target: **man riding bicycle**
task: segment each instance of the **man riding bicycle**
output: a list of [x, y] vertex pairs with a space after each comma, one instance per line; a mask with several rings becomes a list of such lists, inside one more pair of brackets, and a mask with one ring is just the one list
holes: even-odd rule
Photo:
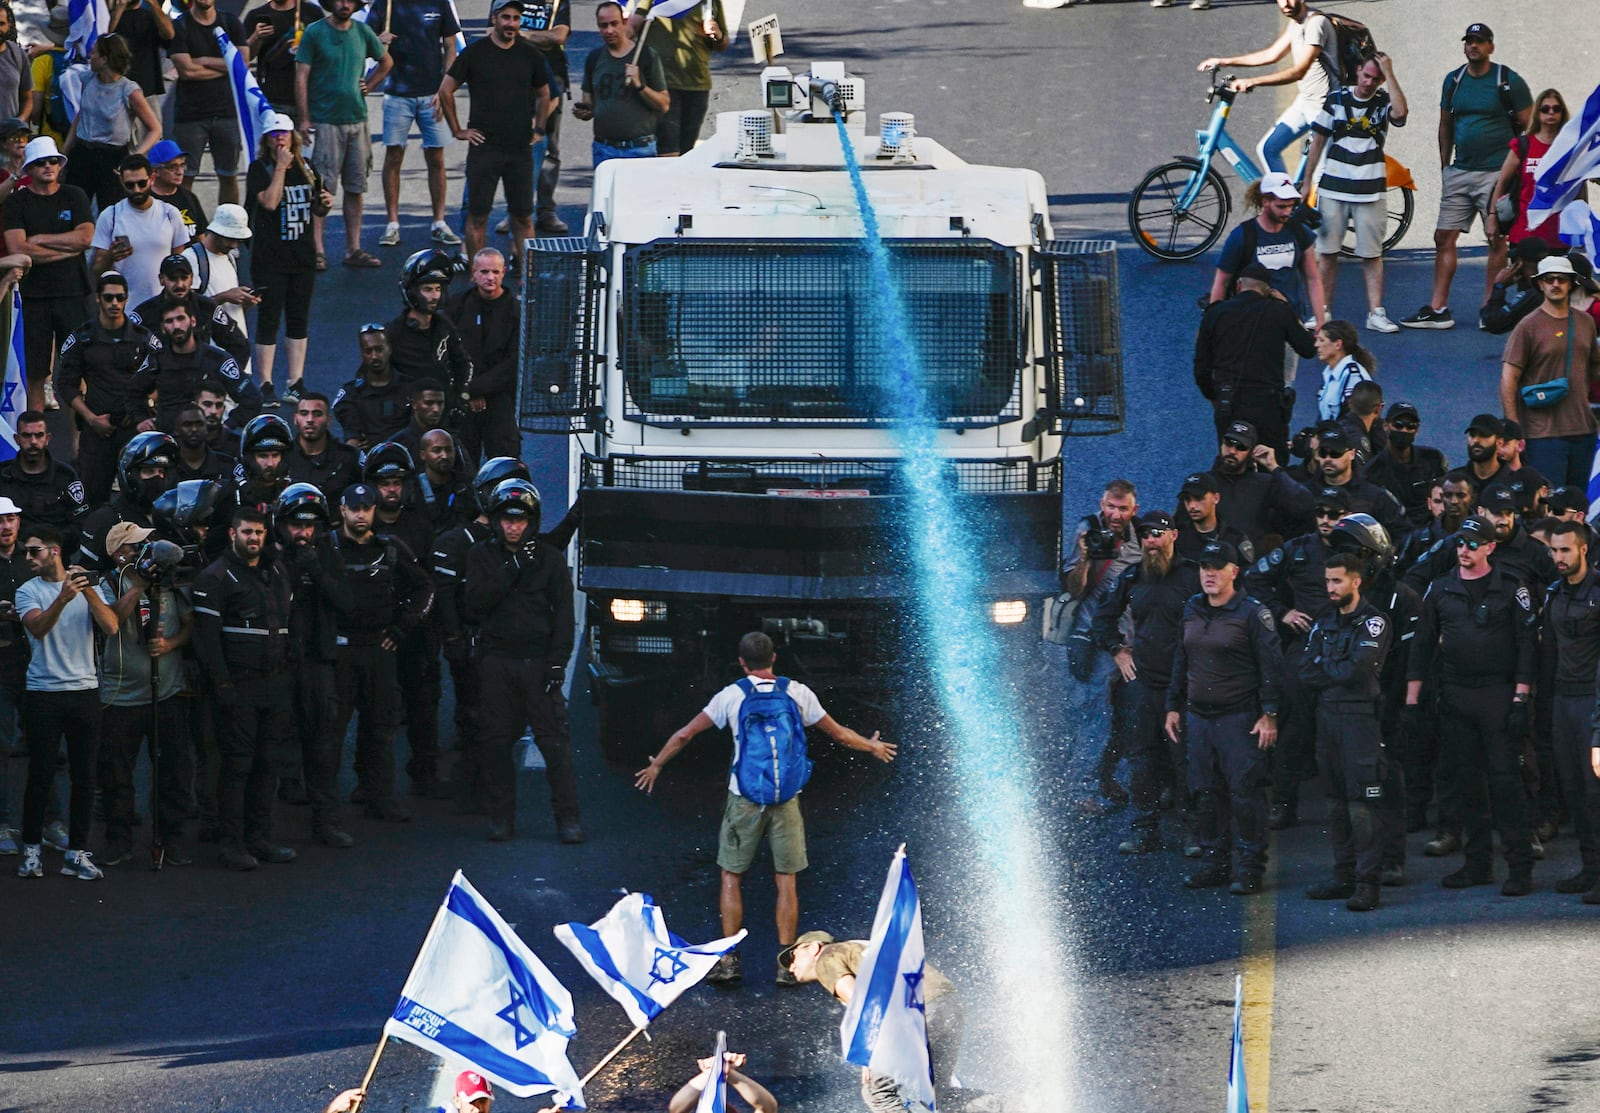
[[1289, 55], [1289, 67], [1260, 77], [1235, 79], [1230, 85], [1236, 92], [1247, 93], [1257, 87], [1298, 83], [1295, 100], [1258, 144], [1257, 152], [1264, 171], [1288, 172], [1282, 153], [1310, 129], [1330, 92], [1342, 86], [1336, 65], [1337, 47], [1335, 32], [1330, 19], [1308, 7], [1305, 0], [1275, 0], [1290, 24], [1275, 42], [1264, 49], [1240, 56], [1207, 58], [1196, 67], [1202, 72], [1225, 67], [1256, 67], [1272, 64]]

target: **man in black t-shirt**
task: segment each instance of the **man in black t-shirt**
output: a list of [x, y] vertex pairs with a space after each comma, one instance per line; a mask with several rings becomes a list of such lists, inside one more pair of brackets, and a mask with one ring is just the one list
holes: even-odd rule
[[[442, 110], [455, 138], [470, 143], [466, 163], [467, 195], [466, 248], [469, 258], [485, 246], [488, 218], [498, 185], [504, 184], [508, 212], [515, 228], [514, 251], [533, 235], [534, 193], [530, 148], [545, 133], [540, 123], [549, 115], [550, 74], [542, 52], [520, 39], [522, 0], [492, 0], [490, 36], [470, 44], [454, 61], [438, 91]], [[471, 87], [471, 112], [467, 128], [461, 128], [454, 95], [463, 84]]]
[[187, 172], [187, 161], [182, 150], [177, 143], [169, 139], [162, 139], [152, 146], [147, 154], [152, 164], [152, 195], [157, 199], [168, 203], [178, 210], [192, 241], [208, 229], [209, 219], [204, 207], [194, 193], [182, 185]]
[[191, 189], [203, 155], [209, 145], [218, 182], [218, 204], [239, 204], [238, 172], [241, 138], [232, 92], [216, 31], [221, 28], [247, 58], [251, 47], [238, 17], [217, 12], [214, 0], [192, 0], [188, 11], [174, 22], [174, 35], [167, 50], [177, 71], [174, 137], [188, 161], [183, 186]]
[[264, 94], [278, 112], [294, 117], [296, 108], [295, 77], [295, 47], [304, 28], [325, 17], [323, 9], [311, 0], [271, 0], [247, 11], [241, 21], [248, 34], [248, 52], [255, 60], [255, 74]]
[[52, 138], [42, 137], [30, 141], [23, 156], [24, 170], [31, 176], [28, 187], [14, 191], [4, 204], [6, 253], [28, 255], [34, 263], [21, 282], [28, 404], [30, 410], [44, 409], [44, 383], [50, 376], [56, 352], [73, 330], [87, 318], [88, 277], [83, 255], [91, 243], [94, 228], [88, 196], [79, 188], [61, 183], [65, 162]]
[[[125, 40], [130, 50], [132, 59], [127, 76], [137, 83], [158, 119], [162, 118], [166, 88], [161, 54], [174, 35], [174, 24], [158, 0], [108, 0], [109, 21], [106, 30], [115, 32]], [[143, 131], [135, 121], [136, 136]]]

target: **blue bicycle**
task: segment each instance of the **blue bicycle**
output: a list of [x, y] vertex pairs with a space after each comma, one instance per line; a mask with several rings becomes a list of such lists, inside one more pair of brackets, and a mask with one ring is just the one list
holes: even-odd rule
[[[1231, 194], [1212, 162], [1219, 153], [1247, 186], [1264, 176], [1247, 151], [1227, 133], [1226, 122], [1238, 93], [1231, 86], [1232, 78], [1213, 70], [1207, 102], [1215, 105], [1207, 128], [1197, 132], [1198, 157], [1183, 156], [1149, 170], [1134, 190], [1128, 205], [1129, 226], [1136, 244], [1157, 258], [1171, 261], [1192, 259], [1208, 251], [1228, 228], [1233, 205]], [[1407, 168], [1386, 154], [1388, 219], [1384, 247], [1386, 251], [1398, 244], [1409, 227], [1414, 211], [1414, 183]], [[1353, 255], [1353, 245], [1347, 239], [1342, 253]]]

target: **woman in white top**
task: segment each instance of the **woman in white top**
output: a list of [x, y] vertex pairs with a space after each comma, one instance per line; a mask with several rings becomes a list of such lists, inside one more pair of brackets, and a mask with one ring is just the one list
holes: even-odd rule
[[1324, 365], [1321, 390], [1318, 397], [1318, 416], [1321, 421], [1336, 421], [1342, 413], [1345, 400], [1358, 383], [1372, 380], [1377, 364], [1375, 357], [1360, 344], [1357, 330], [1351, 322], [1343, 320], [1330, 320], [1318, 329], [1314, 336], [1317, 355]]
[[[67, 183], [83, 189], [102, 210], [123, 198], [116, 167], [131, 150], [143, 154], [161, 137], [161, 122], [136, 82], [125, 76], [131, 64], [131, 50], [123, 37], [112, 32], [97, 39], [88, 59], [92, 78], [83, 82], [80, 93], [80, 107], [62, 148], [70, 156], [65, 173]], [[140, 143], [134, 146], [132, 121], [137, 118], [142, 126]]]

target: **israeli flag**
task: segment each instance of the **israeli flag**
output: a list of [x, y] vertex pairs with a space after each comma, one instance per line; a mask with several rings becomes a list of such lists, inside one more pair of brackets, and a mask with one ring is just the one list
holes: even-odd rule
[[390, 1019], [384, 1025], [385, 1034], [414, 1044], [440, 1057], [463, 1060], [518, 1098], [554, 1091], [559, 1106], [584, 1109], [581, 1084], [567, 1057], [567, 1042], [576, 1035], [572, 996], [458, 870], [425, 940]]
[[894, 856], [878, 906], [869, 942], [856, 976], [855, 991], [840, 1028], [844, 1059], [899, 1082], [903, 1096], [930, 1109], [935, 1108], [934, 1084], [929, 1053], [923, 987], [925, 962], [920, 902], [903, 847]]
[[68, 11], [70, 21], [68, 34], [64, 44], [68, 62], [86, 62], [94, 44], [109, 24], [109, 15], [106, 0], [69, 0]]
[[1233, 1017], [1232, 1038], [1228, 1083], [1226, 1113], [1249, 1113], [1248, 1089], [1246, 1080], [1242, 1031], [1242, 976], [1236, 976], [1236, 993]]
[[726, 1113], [726, 1056], [727, 1046], [726, 1033], [719, 1030], [713, 1059], [713, 1063], [694, 1113]]
[[14, 286], [11, 297], [11, 316], [8, 346], [0, 395], [0, 463], [14, 459], [17, 455], [15, 428], [17, 417], [26, 407], [24, 336], [20, 292]]
[[1589, 95], [1580, 113], [1568, 121], [1540, 161], [1533, 194], [1526, 205], [1529, 229], [1538, 228], [1550, 214], [1559, 212], [1582, 191], [1586, 181], [1600, 174], [1600, 86]]
[[653, 4], [646, 14], [646, 19], [665, 18], [671, 18], [689, 11], [701, 4], [703, 0], [661, 0]]
[[623, 1007], [635, 1027], [644, 1027], [686, 991], [704, 978], [722, 955], [737, 946], [748, 934], [743, 930], [732, 936], [698, 946], [690, 945], [667, 930], [662, 913], [647, 893], [628, 893], [604, 917], [591, 925], [573, 922], [556, 925], [554, 933], [599, 985]]
[[242, 148], [248, 161], [255, 158], [262, 133], [262, 117], [275, 111], [261, 89], [245, 58], [230, 40], [220, 23], [213, 32], [222, 52], [242, 140]]

